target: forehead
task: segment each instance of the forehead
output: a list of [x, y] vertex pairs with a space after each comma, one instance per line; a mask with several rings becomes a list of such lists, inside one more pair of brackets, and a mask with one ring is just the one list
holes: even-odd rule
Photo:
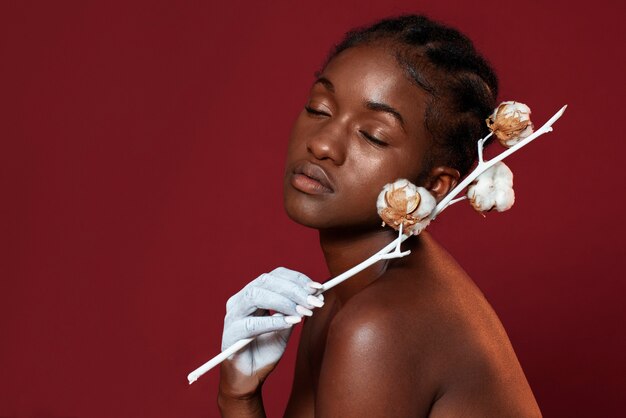
[[422, 115], [427, 98], [425, 92], [410, 80], [405, 70], [397, 61], [391, 49], [383, 46], [371, 46], [367, 45], [349, 48], [343, 51], [332, 59], [324, 69], [321, 75], [331, 81], [337, 95], [343, 95], [360, 100], [367, 100], [386, 103], [402, 111], [402, 109], [408, 118], [411, 114]]
[[349, 48], [343, 51], [332, 59], [326, 66], [320, 76], [331, 82], [335, 97], [341, 105], [352, 106], [356, 109], [366, 107], [365, 103], [382, 103], [398, 111], [405, 123], [406, 130], [409, 135], [420, 138], [428, 138], [424, 122], [424, 115], [428, 98], [427, 93], [411, 81], [405, 70], [397, 61], [391, 48], [377, 45], [366, 45]]

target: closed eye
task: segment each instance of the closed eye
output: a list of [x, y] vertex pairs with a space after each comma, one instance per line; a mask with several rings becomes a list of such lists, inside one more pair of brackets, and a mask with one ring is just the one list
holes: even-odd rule
[[311, 106], [306, 105], [304, 108], [307, 113], [311, 115], [320, 116], [330, 116], [330, 114], [324, 111], [310, 107]]
[[385, 147], [389, 144], [385, 142], [376, 137], [371, 135], [365, 131], [359, 129], [359, 133], [368, 141], [376, 146], [381, 147]]

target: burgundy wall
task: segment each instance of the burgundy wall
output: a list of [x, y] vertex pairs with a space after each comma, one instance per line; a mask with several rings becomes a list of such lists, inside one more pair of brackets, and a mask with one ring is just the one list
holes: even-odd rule
[[[330, 45], [348, 28], [399, 12], [424, 12], [465, 30], [500, 72], [503, 99], [517, 99], [530, 104], [537, 125], [567, 102], [569, 110], [551, 133], [508, 160], [516, 175], [517, 205], [508, 213], [481, 218], [465, 205], [451, 208], [430, 228], [479, 284], [501, 317], [546, 417], [616, 416], [625, 386], [624, 281], [624, 187], [623, 79], [624, 11], [618, 1], [580, 5], [573, 2], [431, 1], [323, 2], [226, 2], [126, 1], [1, 2], [0, 20], [0, 416], [127, 417], [216, 416], [216, 371], [189, 387], [185, 375], [219, 351], [225, 300], [246, 282], [278, 264], [301, 270], [319, 280], [326, 276], [315, 233], [289, 222], [281, 208], [282, 163], [290, 125], [304, 102], [310, 81]], [[264, 391], [269, 416], [279, 416], [289, 391], [296, 341]]]

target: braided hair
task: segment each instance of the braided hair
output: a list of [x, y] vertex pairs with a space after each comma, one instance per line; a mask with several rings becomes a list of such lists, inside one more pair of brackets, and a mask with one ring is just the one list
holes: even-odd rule
[[463, 177], [472, 166], [477, 158], [476, 141], [489, 133], [485, 121], [495, 107], [498, 85], [496, 74], [485, 59], [476, 51], [471, 40], [457, 30], [418, 15], [405, 15], [399, 17], [384, 19], [368, 27], [358, 28], [347, 33], [342, 41], [332, 49], [325, 62], [324, 67], [336, 56], [346, 49], [362, 45], [382, 45], [389, 49], [412, 82], [427, 92], [429, 97], [424, 116], [424, 122], [433, 142], [431, 152], [425, 157], [426, 173], [434, 166], [442, 164], [457, 169]]

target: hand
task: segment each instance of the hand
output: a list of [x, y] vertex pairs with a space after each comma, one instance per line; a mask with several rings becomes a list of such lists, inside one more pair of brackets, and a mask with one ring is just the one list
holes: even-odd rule
[[[293, 324], [300, 322], [303, 315], [310, 316], [313, 308], [323, 306], [323, 296], [312, 296], [322, 286], [301, 273], [284, 268], [277, 268], [271, 272], [260, 275], [227, 301], [222, 344], [222, 351], [240, 339], [256, 337], [254, 341], [222, 364], [221, 391], [227, 391], [232, 396], [245, 396], [258, 390], [265, 379], [273, 369], [284, 353], [288, 339], [291, 333]], [[269, 310], [277, 312], [273, 315], [269, 314]]]

